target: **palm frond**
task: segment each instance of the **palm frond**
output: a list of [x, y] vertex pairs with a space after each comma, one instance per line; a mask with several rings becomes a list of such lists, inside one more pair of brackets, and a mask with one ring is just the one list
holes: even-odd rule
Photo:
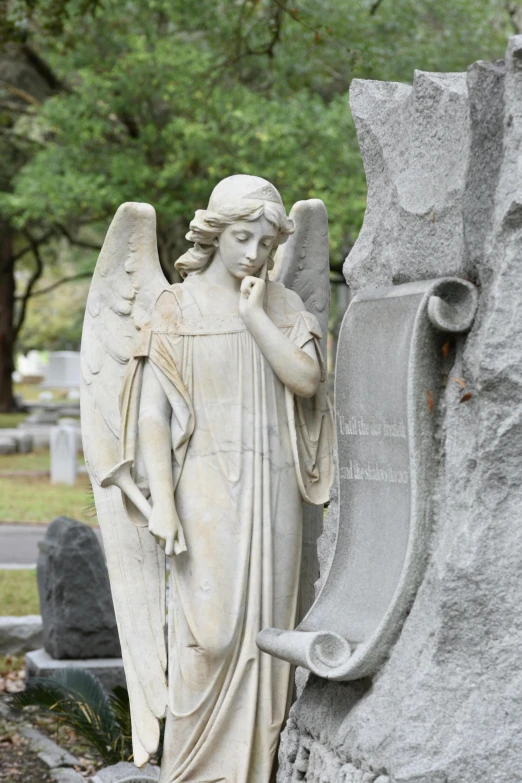
[[114, 715], [110, 707], [109, 699], [100, 681], [93, 675], [89, 671], [74, 667], [67, 667], [55, 673], [52, 677], [59, 685], [78, 696], [78, 702], [84, 705], [84, 709], [95, 717], [101, 729], [110, 732], [114, 729], [115, 722]]
[[125, 760], [131, 760], [133, 755], [132, 750], [132, 728], [129, 695], [127, 689], [120, 686], [115, 686], [109, 695], [110, 707], [119, 725], [121, 733], [118, 743], [114, 746], [116, 752], [120, 752], [122, 756]]
[[130, 724], [130, 710], [127, 717], [125, 710], [128, 699], [125, 689], [118, 689], [117, 695], [107, 696], [100, 682], [88, 671], [72, 667], [68, 667], [56, 673], [50, 678], [36, 678], [29, 681], [25, 691], [15, 695], [12, 700], [13, 705], [19, 709], [31, 705], [53, 713], [94, 747], [106, 763], [115, 763], [132, 758]]
[[28, 706], [37, 706], [51, 710], [59, 711], [59, 706], [61, 702], [67, 695], [62, 686], [51, 679], [43, 678], [33, 678], [24, 691], [11, 695], [11, 704], [18, 709]]
[[132, 729], [131, 722], [130, 703], [127, 689], [120, 686], [116, 686], [112, 690], [109, 696], [110, 707], [113, 713], [116, 718], [123, 733], [131, 736]]

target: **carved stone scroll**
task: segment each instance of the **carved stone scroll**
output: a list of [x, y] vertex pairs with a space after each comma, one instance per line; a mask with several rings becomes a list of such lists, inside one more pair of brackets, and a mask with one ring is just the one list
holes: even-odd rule
[[339, 513], [336, 546], [329, 574], [312, 608], [294, 632], [268, 628], [258, 634], [258, 646], [264, 651], [332, 680], [352, 680], [375, 673], [389, 653], [424, 574], [431, 521], [430, 505], [434, 447], [433, 440], [434, 407], [440, 383], [442, 348], [448, 333], [464, 333], [472, 326], [477, 304], [477, 289], [470, 283], [455, 277], [405, 284], [361, 293], [353, 299], [342, 324], [337, 357], [335, 394], [339, 472]]

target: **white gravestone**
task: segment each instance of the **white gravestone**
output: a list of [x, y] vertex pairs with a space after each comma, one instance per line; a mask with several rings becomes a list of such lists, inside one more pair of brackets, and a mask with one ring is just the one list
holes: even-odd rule
[[27, 355], [19, 355], [17, 362], [17, 369], [22, 378], [45, 378], [47, 368], [42, 359], [40, 352], [34, 350], [27, 352]]
[[76, 483], [77, 468], [77, 459], [76, 461], [78, 435], [77, 428], [68, 424], [53, 427], [51, 430], [50, 449], [51, 457], [51, 484], [59, 483], [73, 485]]
[[43, 386], [48, 387], [71, 388], [79, 388], [80, 384], [80, 353], [71, 351], [62, 351], [49, 353], [49, 359], [46, 380]]

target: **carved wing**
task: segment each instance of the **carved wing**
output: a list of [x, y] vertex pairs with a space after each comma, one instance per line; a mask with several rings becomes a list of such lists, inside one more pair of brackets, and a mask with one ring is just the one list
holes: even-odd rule
[[156, 221], [154, 207], [141, 203], [126, 203], [119, 208], [110, 226], [95, 269], [87, 302], [81, 349], [82, 386], [81, 393], [82, 435], [85, 455], [104, 543], [131, 707], [135, 764], [142, 766], [157, 748], [159, 740], [159, 718], [165, 715], [167, 703], [165, 625], [165, 557], [146, 528], [140, 528], [131, 522], [124, 507], [121, 491], [116, 486], [101, 487], [102, 478], [120, 461], [120, 414], [118, 400], [127, 365], [141, 329], [148, 321], [157, 298], [168, 285], [160, 266], [156, 241]]
[[289, 238], [285, 244], [281, 245], [276, 256], [276, 263], [272, 277], [275, 282], [279, 282], [295, 291], [302, 299], [308, 311], [316, 316], [320, 324], [323, 336], [321, 343], [324, 357], [326, 358], [326, 351], [330, 295], [328, 229], [328, 218], [324, 203], [319, 198], [296, 202], [290, 213], [290, 217], [295, 223], [295, 232]]
[[[324, 203], [317, 199], [296, 202], [290, 213], [290, 217], [295, 223], [295, 232], [289, 238], [285, 244], [281, 245], [276, 256], [276, 262], [272, 278], [295, 291], [300, 296], [308, 311], [317, 316], [322, 332], [321, 346], [323, 355], [326, 362], [328, 321], [330, 298], [328, 229], [328, 218]], [[315, 583], [319, 577], [319, 567], [317, 553], [317, 540], [322, 531], [323, 507], [303, 504], [303, 535], [301, 571], [299, 589], [299, 602], [297, 619], [299, 623], [310, 609], [315, 599]]]

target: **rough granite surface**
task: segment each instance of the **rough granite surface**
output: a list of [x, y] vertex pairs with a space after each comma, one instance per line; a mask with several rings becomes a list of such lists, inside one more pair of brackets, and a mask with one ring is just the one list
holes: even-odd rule
[[[281, 741], [278, 783], [303, 779], [317, 783], [493, 783], [522, 780], [522, 580], [519, 573], [522, 556], [522, 77], [522, 35], [510, 39], [505, 63], [474, 63], [466, 74], [415, 73], [413, 86], [355, 80], [351, 92], [351, 103], [368, 182], [368, 207], [360, 235], [343, 269], [352, 290], [456, 274], [480, 285], [479, 311], [469, 337], [456, 341], [454, 365], [436, 415], [438, 464], [434, 502], [436, 511], [428, 568], [398, 640], [385, 664], [373, 679], [334, 684], [310, 676], [293, 709]], [[335, 541], [334, 514], [330, 512], [319, 547], [322, 575], [327, 572]]]
[[37, 576], [44, 635], [44, 645], [47, 652], [56, 659], [120, 658], [121, 653], [107, 570], [101, 547], [94, 532], [89, 526], [64, 517], [58, 517], [50, 524], [40, 548], [37, 566]]
[[34, 649], [42, 645], [43, 639], [43, 632], [42, 619], [40, 615], [26, 615], [22, 616], [0, 616], [0, 655], [17, 655]]

